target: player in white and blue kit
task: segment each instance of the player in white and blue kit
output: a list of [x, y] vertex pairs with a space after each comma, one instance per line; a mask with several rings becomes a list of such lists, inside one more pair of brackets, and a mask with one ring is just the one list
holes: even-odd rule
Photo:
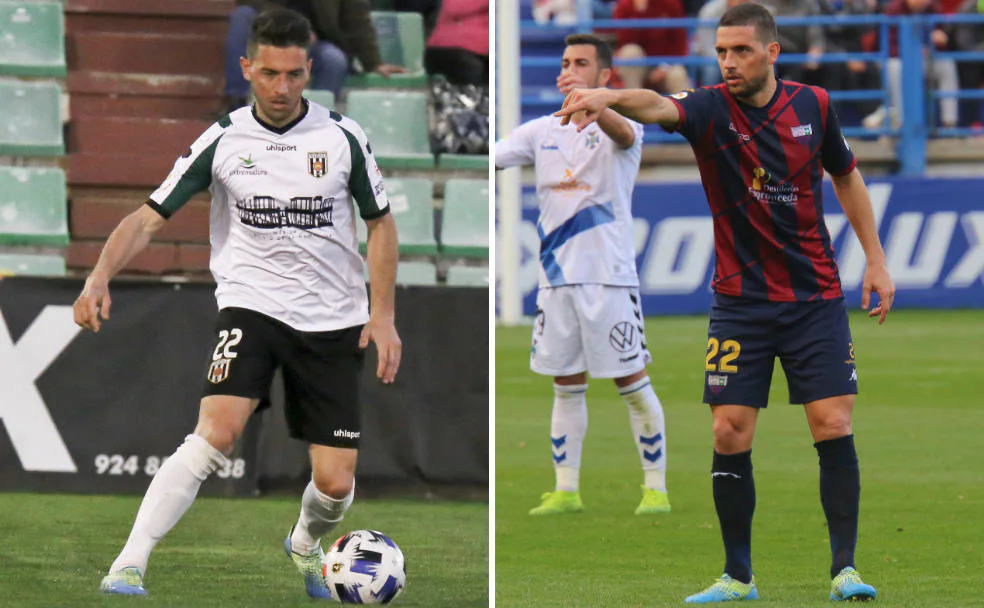
[[[664, 415], [645, 368], [651, 359], [646, 346], [633, 239], [631, 197], [641, 161], [642, 126], [609, 110], [592, 126], [580, 133], [550, 115], [523, 124], [496, 145], [495, 162], [497, 169], [526, 165], [535, 167], [540, 214], [538, 229], [541, 241], [537, 313], [532, 337], [531, 370], [554, 378], [555, 393], [551, 425], [551, 443], [556, 475], [556, 490], [542, 495], [542, 504], [530, 511], [531, 516], [581, 511], [583, 507], [578, 488], [581, 450], [587, 428], [587, 374], [597, 378], [613, 378], [629, 410], [632, 431], [644, 473], [643, 496], [636, 515], [670, 511], [665, 482], [666, 459]], [[607, 42], [591, 34], [568, 35], [557, 87], [564, 95], [574, 89], [605, 86], [611, 78], [612, 54]]]

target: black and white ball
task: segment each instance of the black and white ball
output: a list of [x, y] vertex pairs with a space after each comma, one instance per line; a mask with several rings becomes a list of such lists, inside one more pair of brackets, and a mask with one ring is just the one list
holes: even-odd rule
[[388, 604], [402, 592], [406, 584], [405, 560], [402, 551], [392, 539], [378, 531], [368, 530], [355, 530], [339, 538], [325, 554], [323, 561], [325, 582], [333, 597], [342, 603], [357, 604]]

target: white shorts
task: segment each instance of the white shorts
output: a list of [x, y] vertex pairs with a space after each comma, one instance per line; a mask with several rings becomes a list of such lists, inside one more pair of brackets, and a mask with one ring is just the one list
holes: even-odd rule
[[643, 369], [652, 360], [644, 337], [644, 321], [638, 289], [634, 287], [611, 286], [595, 284], [580, 284], [549, 288], [540, 288], [537, 297], [537, 313], [533, 330], [530, 366], [535, 373], [551, 376], [566, 376], [588, 371], [593, 378], [619, 378], [631, 375]]

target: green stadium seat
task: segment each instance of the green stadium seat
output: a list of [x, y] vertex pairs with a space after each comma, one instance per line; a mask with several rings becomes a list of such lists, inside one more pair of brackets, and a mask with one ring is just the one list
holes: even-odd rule
[[386, 187], [393, 216], [397, 226], [401, 254], [436, 255], [438, 250], [434, 227], [433, 183], [427, 178], [392, 178], [386, 180]]
[[15, 245], [68, 246], [66, 175], [60, 168], [0, 167], [0, 244]]
[[0, 155], [29, 156], [64, 155], [64, 145], [60, 109], [61, 91], [57, 84], [49, 82], [0, 81], [0, 115], [3, 119], [0, 123]]
[[441, 154], [438, 160], [438, 168], [442, 170], [463, 170], [489, 172], [489, 155], [447, 154]]
[[437, 284], [437, 273], [435, 264], [430, 262], [399, 262], [397, 272], [397, 285], [433, 286]]
[[[398, 262], [396, 284], [400, 285], [423, 286], [433, 286], [437, 284], [437, 274], [436, 265], [431, 262]], [[364, 277], [367, 283], [369, 282], [369, 273], [368, 264], [364, 264]]]
[[[390, 201], [392, 215], [397, 226], [400, 253], [408, 255], [434, 255], [438, 253], [438, 248], [434, 230], [433, 184], [431, 180], [424, 178], [390, 178], [385, 181], [387, 194]], [[361, 249], [364, 253], [367, 235], [365, 223], [360, 220], [356, 226]]]
[[56, 255], [17, 253], [0, 253], [0, 275], [43, 276], [63, 276], [67, 273], [65, 260], [62, 256]]
[[425, 45], [423, 18], [419, 13], [405, 12], [373, 11], [371, 15], [376, 34], [381, 56], [384, 63], [403, 66], [407, 69], [407, 74], [397, 74], [386, 77], [374, 73], [356, 74], [347, 77], [346, 85], [351, 88], [425, 88], [427, 84], [427, 76], [424, 70], [423, 60]]
[[481, 287], [488, 288], [490, 287], [489, 267], [477, 267], [453, 266], [449, 268], [447, 276], [447, 286], [454, 286]]
[[33, 1], [0, 2], [0, 74], [24, 76], [63, 77], [67, 74], [65, 54], [65, 31], [62, 3]]
[[329, 90], [317, 90], [309, 89], [304, 91], [304, 97], [311, 101], [330, 109], [335, 109], [335, 97], [333, 92]]
[[429, 170], [434, 168], [436, 162], [430, 150], [428, 104], [426, 92], [399, 92], [364, 90], [355, 90], [348, 93], [346, 114], [361, 125], [365, 131], [380, 167], [387, 169], [416, 169]]
[[451, 256], [489, 258], [489, 187], [487, 179], [450, 179], [446, 181], [441, 235], [442, 253]]

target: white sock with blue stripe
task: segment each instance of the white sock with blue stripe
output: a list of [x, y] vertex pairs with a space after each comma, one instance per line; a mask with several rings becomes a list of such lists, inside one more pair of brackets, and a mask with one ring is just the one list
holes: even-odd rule
[[666, 492], [665, 474], [666, 468], [666, 457], [664, 415], [661, 404], [651, 385], [648, 376], [624, 387], [620, 387], [618, 391], [628, 407], [633, 438], [637, 446], [644, 475], [644, 485], [648, 488]]
[[554, 384], [555, 395], [551, 423], [551, 449], [555, 467], [557, 491], [577, 492], [579, 484], [579, 471], [582, 447], [587, 428], [588, 420], [586, 401], [587, 384], [569, 385]]

